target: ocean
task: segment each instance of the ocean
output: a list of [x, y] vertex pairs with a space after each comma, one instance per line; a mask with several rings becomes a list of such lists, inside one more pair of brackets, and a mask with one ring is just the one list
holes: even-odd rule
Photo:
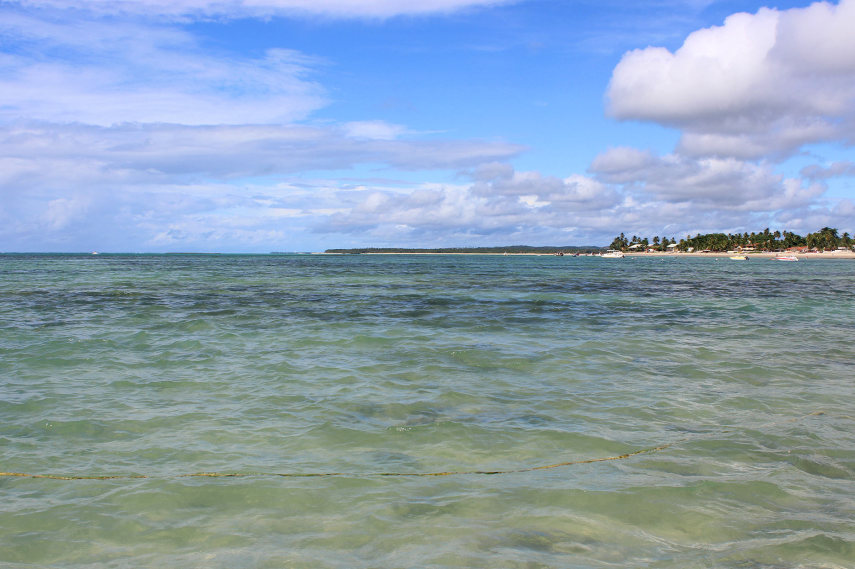
[[281, 568], [853, 568], [855, 558], [855, 262], [848, 260], [782, 262], [672, 257], [609, 259], [582, 257], [448, 255], [44, 255], [0, 255], [0, 568], [56, 567]]

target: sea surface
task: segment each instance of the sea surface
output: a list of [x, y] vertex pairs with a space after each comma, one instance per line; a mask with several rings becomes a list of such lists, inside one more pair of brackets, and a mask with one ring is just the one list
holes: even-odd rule
[[855, 568], [855, 260], [790, 262], [670, 257], [611, 259], [542, 256], [110, 255], [0, 255], [0, 568], [658, 568]]

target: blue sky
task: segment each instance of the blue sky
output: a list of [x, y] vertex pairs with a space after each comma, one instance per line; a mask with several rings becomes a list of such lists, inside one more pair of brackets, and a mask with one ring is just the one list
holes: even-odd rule
[[830, 3], [685, 0], [628, 1], [486, 0], [135, 0], [1, 0], [0, 5], [0, 251], [317, 251], [332, 247], [531, 245], [606, 245], [617, 233], [675, 237], [714, 231], [751, 231], [768, 228], [808, 233], [827, 225], [855, 233], [855, 0]]

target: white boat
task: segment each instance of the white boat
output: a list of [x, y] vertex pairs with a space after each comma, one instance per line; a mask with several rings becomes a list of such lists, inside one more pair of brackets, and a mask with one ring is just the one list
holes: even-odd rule
[[604, 258], [624, 258], [624, 253], [619, 250], [610, 249], [600, 256]]
[[779, 254], [781, 255], [776, 255], [773, 259], [773, 260], [782, 261], [790, 261], [788, 262], [798, 261], [798, 257], [795, 255], [789, 255]]

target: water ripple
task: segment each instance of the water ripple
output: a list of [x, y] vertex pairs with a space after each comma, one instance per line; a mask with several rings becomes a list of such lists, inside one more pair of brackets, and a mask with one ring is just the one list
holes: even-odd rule
[[[0, 443], [3, 471], [71, 475], [148, 475], [148, 479], [84, 480], [1, 478], [0, 535], [13, 546], [0, 553], [3, 566], [338, 567], [606, 567], [611, 566], [759, 568], [848, 567], [853, 559], [855, 450], [852, 368], [855, 319], [855, 273], [846, 261], [735, 264], [702, 259], [604, 261], [600, 259], [538, 257], [104, 256], [0, 256]], [[377, 472], [507, 471], [573, 461], [574, 466], [497, 476], [371, 478]], [[251, 475], [252, 473], [350, 473], [340, 477], [306, 479]], [[248, 474], [242, 478], [181, 479], [181, 475], [200, 471]], [[616, 457], [655, 447], [661, 451], [581, 465], [582, 460]]]

